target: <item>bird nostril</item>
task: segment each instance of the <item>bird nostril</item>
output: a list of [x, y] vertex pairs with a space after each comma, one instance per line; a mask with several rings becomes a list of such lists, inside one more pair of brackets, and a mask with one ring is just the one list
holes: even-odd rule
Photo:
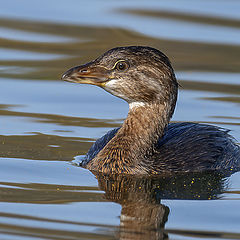
[[85, 68], [86, 69], [80, 69], [79, 72], [82, 73], [88, 73], [89, 71], [89, 70]]

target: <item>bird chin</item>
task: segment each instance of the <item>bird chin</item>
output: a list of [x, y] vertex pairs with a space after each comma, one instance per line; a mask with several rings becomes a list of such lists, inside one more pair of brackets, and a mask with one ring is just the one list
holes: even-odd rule
[[128, 102], [132, 101], [130, 100], [132, 99], [127, 98], [124, 94], [120, 92], [119, 87], [119, 79], [110, 79], [110, 80], [105, 82], [102, 86], [102, 88], [113, 95], [122, 99]]
[[101, 79], [94, 77], [80, 77], [82, 78], [76, 77], [72, 77], [64, 79], [64, 81], [70, 82], [74, 83], [85, 84], [95, 85], [100, 87], [104, 87], [104, 85], [109, 81], [105, 79]]

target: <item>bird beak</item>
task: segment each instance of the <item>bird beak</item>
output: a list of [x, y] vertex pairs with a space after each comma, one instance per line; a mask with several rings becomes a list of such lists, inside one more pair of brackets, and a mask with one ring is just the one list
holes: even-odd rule
[[65, 72], [62, 76], [62, 80], [76, 83], [87, 84], [97, 85], [98, 86], [103, 87], [106, 82], [110, 80], [109, 74], [110, 72], [109, 70], [103, 67], [99, 66], [93, 66], [92, 63], [90, 63], [83, 65], [74, 67]]

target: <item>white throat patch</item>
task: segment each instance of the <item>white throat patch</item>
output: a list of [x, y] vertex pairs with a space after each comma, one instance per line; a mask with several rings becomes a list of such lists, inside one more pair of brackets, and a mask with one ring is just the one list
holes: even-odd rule
[[131, 110], [135, 108], [141, 107], [146, 105], [146, 103], [142, 102], [132, 102], [130, 103], [129, 104], [129, 110]]

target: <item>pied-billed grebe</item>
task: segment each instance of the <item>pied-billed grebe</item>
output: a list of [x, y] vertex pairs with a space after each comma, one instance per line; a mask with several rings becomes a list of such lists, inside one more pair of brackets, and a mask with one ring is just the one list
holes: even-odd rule
[[90, 149], [81, 165], [92, 171], [97, 171], [105, 173], [151, 174], [181, 171], [185, 172], [209, 170], [236, 170], [239, 166], [240, 151], [239, 148], [227, 132], [216, 127], [204, 124], [188, 123], [169, 123], [174, 111], [177, 98], [178, 84], [173, 69], [167, 56], [158, 50], [150, 47], [136, 46], [130, 46], [126, 47], [119, 47], [111, 49], [95, 60], [84, 65], [74, 67], [67, 71], [62, 77], [63, 80], [79, 83], [97, 85], [114, 95], [123, 99], [129, 103], [129, 112], [127, 117], [122, 126], [109, 132], [104, 136], [96, 141]]

